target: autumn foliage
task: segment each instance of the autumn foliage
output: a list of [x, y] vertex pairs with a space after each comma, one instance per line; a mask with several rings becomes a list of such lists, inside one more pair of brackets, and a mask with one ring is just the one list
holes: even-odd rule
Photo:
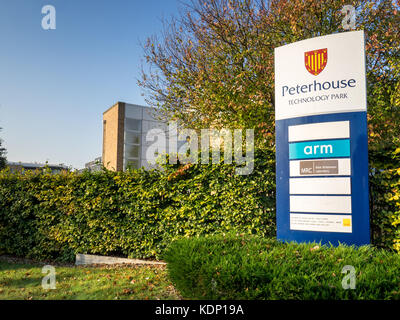
[[180, 16], [166, 22], [163, 35], [149, 39], [144, 48], [148, 68], [144, 68], [140, 85], [144, 88], [149, 103], [158, 106], [172, 118], [178, 119], [191, 128], [255, 128], [257, 145], [274, 146], [274, 48], [303, 39], [345, 31], [342, 26], [344, 15], [341, 11], [344, 5], [352, 4], [356, 9], [356, 30], [365, 30], [368, 91], [368, 110], [370, 150], [393, 150], [394, 137], [399, 137], [400, 105], [399, 67], [400, 63], [400, 22], [399, 1], [360, 0], [356, 1], [333, 0], [329, 1], [309, 0], [193, 0], [184, 7]]

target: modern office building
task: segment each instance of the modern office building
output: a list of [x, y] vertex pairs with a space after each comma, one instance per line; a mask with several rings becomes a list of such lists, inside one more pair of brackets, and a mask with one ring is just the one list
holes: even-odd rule
[[159, 128], [166, 132], [167, 130], [167, 122], [159, 119], [160, 115], [155, 108], [148, 107], [120, 102], [118, 102], [103, 113], [103, 147], [102, 160], [105, 167], [110, 170], [122, 171], [129, 167], [137, 168], [142, 167], [147, 168], [152, 167], [147, 155], [147, 150], [151, 142], [146, 142], [146, 135], [152, 129]]
[[92, 172], [94, 172], [101, 171], [102, 167], [102, 157], [98, 157], [91, 161], [85, 164], [85, 169], [82, 170], [88, 170]]
[[37, 170], [50, 169], [53, 174], [61, 173], [63, 170], [68, 171], [69, 167], [65, 165], [61, 164], [58, 165], [54, 164], [29, 163], [17, 162], [7, 162], [7, 166], [10, 170], [12, 172], [34, 171]]

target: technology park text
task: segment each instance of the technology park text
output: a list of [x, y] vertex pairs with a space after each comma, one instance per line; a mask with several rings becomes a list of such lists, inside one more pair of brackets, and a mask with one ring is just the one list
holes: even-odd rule
[[[315, 92], [323, 90], [354, 88], [356, 87], [356, 80], [352, 79], [346, 80], [340, 80], [326, 81], [322, 83], [318, 82], [315, 79], [313, 83], [300, 85], [298, 84], [292, 87], [286, 86], [282, 86], [282, 97], [285, 97], [285, 94], [293, 95], [305, 93]], [[344, 99], [348, 99], [348, 92], [344, 93], [333, 93], [329, 95], [321, 95], [313, 96], [302, 98], [297, 98], [288, 100], [288, 105], [293, 105], [311, 102], [326, 101], [329, 99], [333, 100]]]

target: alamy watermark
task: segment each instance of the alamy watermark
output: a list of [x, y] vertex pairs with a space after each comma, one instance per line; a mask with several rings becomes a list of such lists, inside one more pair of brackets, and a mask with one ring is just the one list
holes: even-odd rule
[[56, 10], [54, 6], [50, 5], [45, 5], [44, 7], [43, 5], [41, 12], [45, 15], [42, 19], [41, 24], [43, 29], [46, 30], [55, 30], [56, 28]]
[[43, 277], [42, 282], [42, 288], [46, 290], [52, 289], [56, 289], [56, 272], [55, 267], [54, 267], [50, 265], [45, 265], [42, 269], [42, 273], [47, 275]]
[[356, 12], [354, 6], [350, 5], [345, 5], [342, 9], [341, 11], [345, 16], [342, 21], [342, 26], [344, 30], [348, 30], [355, 29], [356, 16]]
[[341, 273], [346, 274], [342, 280], [342, 288], [346, 290], [349, 289], [353, 289], [353, 291], [356, 287], [356, 271], [353, 265], [345, 265], [342, 269]]
[[[221, 160], [221, 150], [223, 150], [223, 159], [224, 163], [229, 164], [236, 163], [235, 174], [240, 175], [248, 175], [252, 173], [254, 168], [254, 129], [223, 129], [219, 130], [215, 129], [200, 129], [200, 137], [196, 130], [192, 129], [178, 129], [177, 122], [172, 121], [168, 123], [168, 130], [164, 130], [160, 128], [154, 128], [147, 132], [146, 137], [146, 143], [152, 143], [147, 147], [146, 158], [150, 164], [163, 163], [177, 164], [178, 162], [184, 164], [195, 163], [210, 164], [210, 152], [211, 154], [211, 164], [219, 164]], [[244, 147], [243, 134], [245, 134], [245, 145]], [[166, 154], [170, 155], [167, 158]]]

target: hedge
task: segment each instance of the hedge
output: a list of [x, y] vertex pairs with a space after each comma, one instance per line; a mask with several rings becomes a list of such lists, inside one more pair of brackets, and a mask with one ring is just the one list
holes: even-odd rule
[[[369, 179], [370, 189], [370, 211], [371, 241], [377, 247], [393, 249], [400, 253], [400, 147], [390, 150], [383, 150], [372, 152], [371, 149], [369, 153], [370, 169]], [[399, 143], [394, 144], [399, 146]]]
[[[298, 300], [331, 299], [400, 299], [400, 280], [398, 271], [400, 267], [400, 255], [381, 249], [365, 246], [357, 248], [341, 245], [337, 247], [322, 246], [316, 243], [302, 244], [291, 243], [284, 244], [277, 241], [256, 236], [228, 234], [177, 240], [166, 250], [164, 257], [167, 262], [168, 273], [175, 286], [185, 298], [200, 299], [294, 299]], [[351, 287], [350, 270], [354, 276], [353, 288]], [[350, 266], [347, 272], [345, 266]]]
[[175, 239], [197, 235], [233, 231], [257, 234], [270, 237], [275, 235], [275, 198], [274, 155], [273, 151], [257, 151], [254, 171], [251, 175], [239, 176], [234, 174], [235, 166], [222, 163], [214, 165], [203, 165], [167, 166], [163, 170], [115, 172], [105, 170], [98, 173], [79, 173], [69, 172], [53, 175], [48, 172], [26, 172], [22, 174], [13, 174], [7, 171], [0, 172], [0, 252], [38, 259], [73, 260], [75, 252], [107, 255], [126, 256], [134, 258], [158, 258], [168, 244]]
[[[275, 237], [275, 155], [273, 150], [256, 150], [254, 169], [252, 175], [242, 176], [234, 174], [235, 166], [222, 163], [211, 165], [198, 164], [166, 166], [163, 170], [115, 172], [104, 170], [98, 173], [83, 173], [69, 172], [53, 175], [48, 172], [28, 172], [14, 174], [7, 171], [0, 171], [0, 253], [34, 258], [72, 261], [76, 252], [139, 258], [158, 258], [170, 242], [178, 238], [233, 231], [267, 237]], [[399, 162], [398, 158], [386, 161], [393, 166], [384, 169], [371, 171], [371, 240], [376, 246], [400, 251], [400, 170], [396, 166]], [[400, 149], [393, 153], [400, 156]]]

